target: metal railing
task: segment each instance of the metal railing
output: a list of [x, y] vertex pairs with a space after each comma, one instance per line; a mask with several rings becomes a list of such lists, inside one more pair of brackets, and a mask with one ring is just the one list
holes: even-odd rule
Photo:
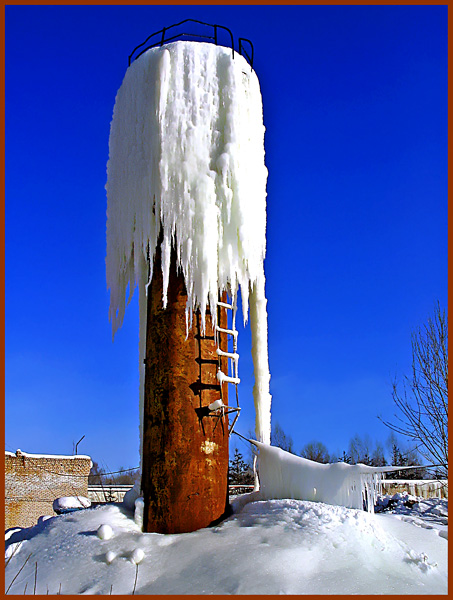
[[[252, 42], [249, 39], [243, 38], [239, 38], [239, 54], [241, 54], [249, 63], [253, 71], [254, 49]], [[248, 53], [243, 46], [243, 42], [247, 42], [250, 46], [251, 52], [251, 57]]]
[[[184, 37], [188, 37], [207, 40], [213, 42], [218, 46], [218, 38], [219, 30], [223, 30], [228, 33], [231, 41], [232, 56], [234, 60], [234, 40], [233, 35], [230, 29], [224, 26], [215, 24], [210, 24], [200, 21], [192, 19], [186, 19], [178, 23], [171, 25], [151, 34], [140, 44], [132, 51], [128, 58], [129, 66], [145, 52], [149, 49], [158, 46], [162, 46], [175, 40]], [[213, 28], [213, 35], [206, 35], [198, 33], [182, 32], [172, 35], [171, 31], [168, 38], [169, 30], [190, 22]], [[239, 38], [239, 52], [247, 61], [253, 70], [254, 49], [251, 41], [245, 38]], [[248, 43], [250, 47], [250, 54], [244, 48], [244, 42]], [[155, 35], [160, 37], [148, 45], [146, 45]], [[136, 54], [139, 49], [141, 50]]]

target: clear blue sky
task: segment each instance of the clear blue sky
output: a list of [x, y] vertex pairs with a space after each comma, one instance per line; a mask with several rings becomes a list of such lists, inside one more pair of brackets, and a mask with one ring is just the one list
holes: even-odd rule
[[[125, 72], [129, 53], [152, 32], [189, 17], [230, 27], [235, 37], [251, 38], [255, 47], [255, 66], [261, 85], [264, 109], [266, 161], [269, 172], [266, 276], [269, 320], [269, 350], [274, 419], [293, 437], [296, 452], [309, 440], [322, 440], [331, 451], [341, 453], [356, 432], [384, 441], [389, 432], [376, 417], [392, 418], [391, 381], [409, 371], [411, 362], [410, 333], [428, 318], [437, 299], [446, 307], [447, 293], [447, 6], [219, 6], [124, 6], [86, 7], [6, 6], [6, 449], [42, 453], [72, 453], [73, 442], [86, 435], [79, 449], [110, 469], [138, 465], [138, 314], [136, 298], [126, 313], [125, 323], [112, 345], [105, 277], [106, 174], [109, 128], [115, 96]], [[246, 434], [254, 425], [250, 336], [248, 328], [239, 337], [242, 412], [237, 429]]]

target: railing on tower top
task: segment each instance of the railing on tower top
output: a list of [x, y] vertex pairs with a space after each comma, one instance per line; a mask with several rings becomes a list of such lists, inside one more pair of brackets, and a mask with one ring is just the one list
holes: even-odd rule
[[[219, 29], [226, 31], [229, 35], [231, 42], [232, 55], [234, 59], [234, 42], [233, 35], [230, 29], [224, 26], [206, 23], [192, 19], [187, 19], [175, 24], [164, 28], [148, 36], [145, 41], [137, 46], [128, 57], [129, 65], [149, 49], [158, 46], [162, 46], [175, 40], [184, 37], [198, 38], [212, 41], [218, 46], [218, 37]], [[193, 33], [183, 32], [172, 35], [171, 30], [168, 38], [169, 30], [189, 22], [194, 23], [213, 28], [213, 35], [204, 35], [197, 33]], [[254, 47], [251, 41], [245, 38], [239, 38], [239, 52], [248, 62], [253, 70]], [[244, 49], [243, 42], [247, 42], [250, 46], [251, 50], [250, 54]], [[148, 41], [155, 36], [159, 36], [159, 39], [147, 45]], [[141, 50], [136, 54], [139, 49]]]
[[[254, 48], [253, 45], [251, 41], [245, 38], [239, 38], [239, 53], [246, 58], [246, 59], [249, 63], [253, 71]], [[247, 42], [250, 46], [251, 50], [251, 57], [248, 53], [243, 46], [243, 42]]]

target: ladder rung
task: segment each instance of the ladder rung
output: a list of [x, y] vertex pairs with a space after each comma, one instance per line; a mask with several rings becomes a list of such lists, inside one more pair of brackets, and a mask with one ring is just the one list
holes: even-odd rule
[[231, 383], [236, 385], [240, 383], [240, 379], [238, 378], [232, 377], [225, 375], [220, 369], [217, 373], [217, 378], [220, 383], [227, 382], [227, 383]]
[[217, 326], [216, 325], [216, 329], [218, 332], [225, 333], [232, 335], [234, 336], [232, 337], [237, 337], [238, 333], [238, 331], [236, 330], [224, 329]]
[[236, 361], [239, 359], [239, 354], [237, 353], [224, 352], [219, 348], [218, 347], [216, 351], [219, 356], [223, 356], [228, 357]]
[[231, 304], [225, 303], [221, 301], [219, 301], [218, 300], [217, 305], [228, 309], [233, 309], [233, 305]]

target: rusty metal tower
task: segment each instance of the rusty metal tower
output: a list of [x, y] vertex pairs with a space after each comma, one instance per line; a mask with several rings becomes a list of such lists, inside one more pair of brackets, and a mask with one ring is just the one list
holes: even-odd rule
[[[228, 512], [228, 467], [229, 459], [228, 438], [239, 414], [237, 387], [239, 380], [238, 374], [237, 333], [235, 326], [236, 307], [224, 292], [217, 305], [215, 324], [207, 308], [205, 330], [201, 327], [199, 311], [194, 313], [192, 323], [186, 324], [186, 309], [187, 293], [183, 275], [177, 271], [176, 251], [172, 247], [166, 307], [163, 306], [163, 281], [161, 263], [161, 251], [158, 245], [155, 253], [152, 279], [148, 287], [144, 398], [142, 464], [142, 490], [144, 497], [144, 510], [143, 529], [148, 532], [171, 533], [189, 532], [209, 525], [221, 519]], [[217, 44], [219, 30], [227, 31], [231, 39], [232, 55], [234, 59], [233, 35], [226, 27], [201, 23], [213, 28], [213, 37], [181, 33], [172, 36], [172, 29], [193, 20], [187, 20], [152, 34], [129, 56], [129, 65], [151, 47], [160, 46], [184, 36], [201, 37]], [[248, 39], [239, 38], [239, 49], [253, 69], [253, 47]], [[236, 396], [233, 409], [228, 406], [228, 384], [235, 385]], [[251, 57], [244, 51], [244, 41], [250, 45]], [[229, 425], [228, 414], [233, 414], [233, 423]], [[232, 365], [228, 375], [228, 361]]]

